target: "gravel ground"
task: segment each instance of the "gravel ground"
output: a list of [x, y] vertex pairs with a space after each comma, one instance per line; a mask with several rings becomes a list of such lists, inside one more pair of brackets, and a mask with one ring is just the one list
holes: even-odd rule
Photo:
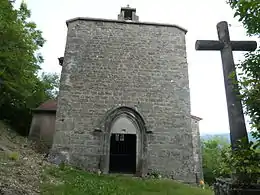
[[26, 138], [19, 136], [15, 133], [11, 131], [8, 127], [4, 125], [0, 122], [0, 195], [33, 195], [40, 194], [41, 172], [44, 166], [48, 164], [45, 160], [43, 155], [36, 153], [32, 148], [32, 144]]

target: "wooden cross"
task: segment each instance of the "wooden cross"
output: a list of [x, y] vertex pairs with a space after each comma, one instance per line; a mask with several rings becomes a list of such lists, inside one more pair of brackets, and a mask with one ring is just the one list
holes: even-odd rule
[[232, 51], [254, 51], [257, 47], [257, 43], [254, 41], [230, 41], [230, 38], [227, 21], [222, 21], [217, 24], [217, 29], [219, 41], [211, 40], [197, 40], [195, 46], [196, 50], [220, 51], [222, 60], [222, 64], [226, 97], [228, 112], [230, 131], [230, 139], [233, 150], [237, 141], [242, 138], [245, 138], [248, 143], [248, 138], [245, 123], [241, 100], [239, 97], [238, 85], [232, 81], [237, 82], [237, 78], [236, 74], [234, 74], [235, 77], [233, 81], [230, 77], [231, 74], [236, 72], [235, 63], [234, 65], [233, 55]]

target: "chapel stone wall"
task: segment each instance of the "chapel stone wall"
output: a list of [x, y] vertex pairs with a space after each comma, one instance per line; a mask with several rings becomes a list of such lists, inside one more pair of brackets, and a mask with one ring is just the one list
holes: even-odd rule
[[192, 128], [193, 142], [193, 154], [195, 163], [194, 172], [196, 175], [197, 182], [201, 181], [199, 180], [204, 180], [203, 174], [202, 163], [202, 146], [200, 137], [199, 122], [201, 119], [197, 117], [193, 116], [192, 117], [191, 123]]
[[71, 154], [70, 161], [83, 167], [98, 169], [102, 152], [102, 133], [95, 133], [97, 125], [108, 110], [120, 105], [135, 108], [144, 118], [148, 130], [153, 133], [148, 136], [148, 152], [146, 158], [148, 171], [158, 171], [164, 175], [189, 182], [195, 181], [191, 123], [190, 114], [190, 96], [185, 41], [185, 30], [175, 26], [124, 22], [94, 19], [79, 18], [68, 22], [68, 30], [66, 48], [62, 70], [56, 124], [56, 131], [53, 149], [66, 151]]

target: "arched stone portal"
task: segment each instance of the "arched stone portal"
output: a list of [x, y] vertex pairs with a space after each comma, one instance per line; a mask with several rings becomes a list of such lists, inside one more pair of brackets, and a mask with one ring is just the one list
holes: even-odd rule
[[138, 143], [140, 135], [139, 136], [138, 126], [135, 121], [130, 118], [126, 115], [122, 114], [115, 119], [111, 127], [110, 143], [109, 168], [109, 172], [114, 173], [112, 172], [131, 173], [136, 173], [136, 166], [138, 162], [137, 158], [140, 151], [138, 151]]
[[128, 173], [133, 173], [139, 176], [145, 175], [147, 171], [147, 167], [146, 163], [147, 159], [147, 138], [145, 124], [143, 119], [139, 113], [135, 110], [131, 108], [127, 107], [120, 107], [109, 112], [106, 116], [104, 125], [105, 131], [104, 130], [103, 149], [103, 157], [101, 160], [101, 171], [105, 173], [115, 172]]

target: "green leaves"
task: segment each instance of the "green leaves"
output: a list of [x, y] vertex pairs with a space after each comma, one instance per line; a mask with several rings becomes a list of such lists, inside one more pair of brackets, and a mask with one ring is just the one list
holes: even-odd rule
[[228, 2], [232, 9], [235, 11], [234, 16], [234, 17], [238, 17], [238, 20], [242, 22], [247, 31], [248, 34], [251, 35], [259, 35], [260, 29], [260, 5], [259, 0], [228, 0]]
[[[255, 167], [248, 168], [250, 163], [254, 166], [257, 165], [250, 162], [252, 157], [260, 146], [260, 47], [255, 51], [246, 53], [244, 61], [237, 65], [237, 69], [238, 69], [242, 72], [239, 78], [239, 82], [238, 82], [241, 95], [242, 102], [246, 112], [245, 112], [250, 118], [250, 123], [253, 137], [257, 139], [255, 143], [248, 148], [244, 143], [240, 143], [241, 147], [240, 146], [241, 154], [237, 151], [233, 154], [231, 159], [233, 160], [230, 165], [237, 170], [242, 169], [245, 171], [249, 171]], [[242, 23], [249, 36], [255, 36], [260, 37], [260, 5], [259, 0], [228, 0], [228, 3], [234, 12], [234, 16], [238, 18]], [[236, 159], [235, 153], [238, 157]], [[238, 163], [241, 161], [242, 164]]]
[[224, 162], [221, 155], [222, 151], [224, 151], [228, 150], [229, 145], [228, 140], [226, 140], [221, 137], [215, 136], [209, 140], [203, 141], [202, 144], [202, 154], [203, 164], [204, 180], [210, 185], [214, 183], [216, 177], [224, 176], [228, 174], [229, 174], [226, 170], [222, 169], [226, 167], [223, 164]]
[[216, 136], [209, 140], [203, 141], [202, 148], [203, 166], [204, 178], [206, 182], [210, 185], [214, 183], [216, 177], [230, 177], [235, 174], [240, 175], [248, 175], [248, 177], [239, 179], [235, 182], [249, 183], [256, 180], [257, 173], [260, 173], [260, 163], [259, 158], [260, 152], [257, 145], [259, 142], [252, 142], [247, 143], [245, 138], [238, 141], [236, 150], [232, 150], [230, 145], [227, 140]]
[[[235, 175], [239, 177], [238, 178], [236, 182], [246, 184], [250, 183], [254, 182], [253, 183], [257, 181], [258, 174], [260, 171], [259, 153], [260, 152], [255, 149], [255, 143], [251, 142], [247, 143], [242, 140], [237, 144], [237, 148], [238, 149], [231, 151], [231, 147], [228, 151], [222, 151], [223, 165], [224, 165], [223, 170]], [[240, 177], [244, 175], [247, 175], [247, 177]]]
[[40, 104], [48, 99], [57, 97], [57, 84], [59, 81], [57, 75], [47, 75], [43, 78], [38, 76], [38, 72], [40, 69], [40, 65], [43, 61], [43, 58], [38, 50], [44, 45], [45, 41], [42, 36], [42, 32], [38, 29], [36, 24], [30, 20], [30, 11], [25, 3], [21, 4], [18, 10], [14, 9], [13, 5], [7, 0], [1, 0], [0, 3], [0, 76], [3, 81], [0, 88], [0, 108], [1, 112], [0, 116], [0, 120], [8, 120], [18, 131], [24, 135], [27, 134], [31, 120], [31, 114], [30, 109], [36, 107]]

